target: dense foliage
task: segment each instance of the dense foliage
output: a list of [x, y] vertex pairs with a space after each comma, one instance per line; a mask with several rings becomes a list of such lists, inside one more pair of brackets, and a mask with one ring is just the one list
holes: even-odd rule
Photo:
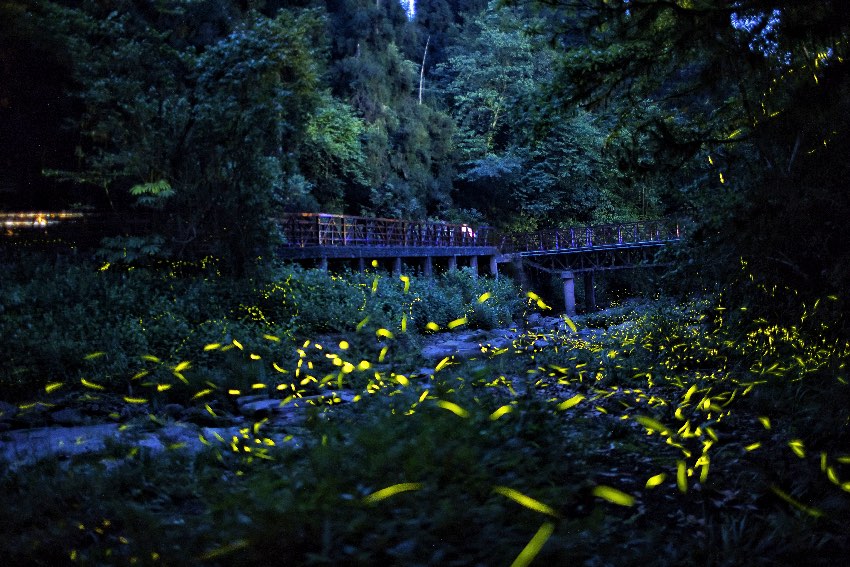
[[[26, 379], [28, 397], [16, 406], [1, 404], [20, 424], [81, 409], [104, 412], [123, 437], [69, 457], [49, 456], [34, 464], [31, 454], [10, 455], [8, 439], [0, 446], [9, 460], [0, 476], [0, 551], [9, 564], [267, 564], [270, 557], [288, 564], [563, 564], [836, 564], [850, 549], [845, 526], [850, 515], [846, 369], [850, 343], [824, 338], [822, 313], [834, 300], [827, 298], [794, 313], [795, 325], [749, 316], [749, 306], [714, 298], [679, 306], [668, 302], [633, 306], [564, 322], [559, 329], [516, 330], [505, 346], [485, 344], [468, 358], [422, 359], [416, 342], [434, 327], [465, 328], [475, 320], [505, 325], [505, 316], [521, 317], [524, 302], [510, 285], [460, 272], [431, 282], [374, 273], [337, 278], [318, 271], [283, 269], [242, 289], [213, 279], [214, 265], [192, 278], [190, 265], [171, 265], [172, 273], [66, 268], [67, 284], [52, 283], [44, 267], [23, 268], [4, 314], [4, 391]], [[234, 418], [239, 401], [278, 399], [287, 413]], [[43, 334], [59, 323], [69, 335], [49, 337], [66, 352], [60, 366], [43, 347]], [[49, 308], [63, 298], [81, 304], [75, 319], [49, 320]], [[139, 293], [162, 290], [143, 305]], [[79, 429], [77, 444], [91, 443]]]
[[[211, 253], [226, 260], [228, 272], [239, 274], [273, 242], [274, 231], [267, 221], [280, 211], [314, 210], [395, 217], [483, 221], [517, 229], [574, 222], [596, 222], [656, 215], [659, 206], [642, 183], [625, 178], [606, 144], [605, 116], [584, 111], [561, 116], [543, 101], [544, 86], [554, 80], [553, 67], [557, 51], [527, 31], [544, 22], [524, 8], [499, 8], [494, 2], [420, 2], [410, 20], [399, 3], [369, 1], [265, 3], [250, 7], [228, 0], [153, 3], [119, 0], [112, 2], [3, 2], [3, 30], [15, 30], [1, 46], [6, 72], [25, 80], [5, 81], [0, 116], [9, 126], [8, 157], [0, 175], [11, 192], [7, 206], [94, 207], [143, 219], [148, 252], [194, 260]], [[45, 116], [30, 87], [37, 80], [48, 81], [62, 105]], [[38, 159], [20, 154], [14, 136], [41, 141], [49, 150]], [[54, 67], [45, 78], [34, 51]]]
[[558, 46], [557, 76], [548, 98], [569, 112], [576, 106], [601, 110], [613, 119], [609, 140], [621, 155], [620, 163], [632, 175], [651, 179], [666, 211], [687, 211], [699, 226], [691, 241], [702, 248], [698, 257], [709, 279], [728, 281], [738, 270], [742, 256], [762, 281], [791, 287], [810, 297], [846, 289], [849, 281], [847, 233], [839, 228], [850, 208], [846, 187], [848, 139], [847, 106], [850, 77], [847, 63], [850, 17], [846, 1], [808, 2], [776, 0], [611, 1], [605, 0], [538, 2], [548, 21], [538, 30]]
[[[849, 553], [850, 481], [847, 290], [850, 280], [848, 167], [850, 79], [847, 62], [850, 9], [844, 0], [503, 0], [420, 0], [411, 15], [396, 0], [82, 0], [0, 0], [0, 210], [37, 206], [120, 212], [129, 230], [101, 241], [99, 251], [58, 247], [47, 255], [4, 242], [0, 257], [0, 557], [9, 564], [390, 564], [431, 565], [502, 564], [837, 564]], [[509, 231], [670, 215], [685, 217], [687, 245], [668, 248], [667, 288], [690, 293], [687, 303], [626, 304], [602, 313], [543, 320], [545, 300], [507, 279], [478, 278], [470, 271], [451, 271], [431, 279], [368, 270], [333, 274], [275, 262], [275, 216], [282, 211], [317, 211], [490, 223]], [[49, 430], [46, 458], [38, 460], [40, 427], [59, 424], [99, 428], [115, 433], [100, 447]], [[609, 279], [612, 295], [633, 285], [622, 273]]]

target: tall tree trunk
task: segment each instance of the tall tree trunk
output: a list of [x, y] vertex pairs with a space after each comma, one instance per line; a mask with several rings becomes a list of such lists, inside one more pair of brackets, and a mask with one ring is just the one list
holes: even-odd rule
[[430, 34], [426, 41], [426, 45], [423, 54], [423, 59], [420, 72], [419, 98], [418, 102], [421, 106], [422, 102], [422, 98], [424, 78], [424, 72], [428, 46], [430, 41]]

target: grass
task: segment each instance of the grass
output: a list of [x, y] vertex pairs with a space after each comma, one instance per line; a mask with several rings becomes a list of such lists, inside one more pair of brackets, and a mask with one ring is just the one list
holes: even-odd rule
[[[272, 559], [285, 565], [523, 565], [528, 564], [641, 565], [835, 564], [850, 551], [850, 455], [846, 369], [850, 345], [831, 337], [803, 306], [796, 325], [782, 325], [714, 299], [677, 305], [667, 302], [615, 312], [606, 332], [585, 335], [556, 330], [542, 338], [524, 334], [507, 349], [493, 349], [470, 361], [445, 359], [431, 375], [414, 375], [416, 339], [408, 344], [396, 327], [391, 338], [352, 326], [345, 334], [320, 340], [293, 332], [292, 346], [276, 346], [254, 360], [250, 341], [234, 336], [213, 350], [196, 349], [207, 361], [203, 366], [186, 356], [187, 367], [147, 361], [190, 397], [207, 387], [197, 368], [228, 368], [215, 382], [216, 412], [223, 414], [234, 396], [226, 391], [270, 391], [281, 398], [343, 388], [359, 394], [353, 403], [309, 407], [299, 424], [247, 423], [240, 439], [213, 440], [200, 454], [178, 449], [158, 453], [114, 443], [104, 452], [9, 469], [0, 476], [0, 551], [6, 564], [265, 565]], [[126, 404], [156, 414], [161, 407], [150, 401]], [[599, 315], [590, 321], [576, 318], [577, 326], [607, 327]], [[96, 373], [98, 358], [83, 362]], [[94, 397], [107, 394], [77, 385]], [[195, 400], [201, 408], [213, 394]]]

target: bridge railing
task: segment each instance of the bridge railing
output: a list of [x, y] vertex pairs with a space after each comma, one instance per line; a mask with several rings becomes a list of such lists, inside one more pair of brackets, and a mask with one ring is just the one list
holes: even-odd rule
[[413, 221], [390, 219], [359, 217], [319, 213], [289, 213], [276, 218], [284, 239], [284, 247], [339, 246], [459, 247], [491, 247], [497, 245], [497, 240], [491, 227], [424, 221]]
[[679, 226], [675, 221], [665, 220], [654, 220], [591, 226], [550, 229], [533, 233], [505, 236], [500, 244], [500, 250], [504, 253], [538, 252], [560, 250], [576, 250], [603, 247], [638, 245], [653, 242], [663, 242], [680, 238]]

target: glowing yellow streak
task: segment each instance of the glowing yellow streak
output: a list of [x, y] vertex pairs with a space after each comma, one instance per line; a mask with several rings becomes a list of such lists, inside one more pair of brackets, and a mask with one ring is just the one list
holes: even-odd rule
[[562, 315], [562, 317], [569, 327], [573, 333], [577, 333], [577, 328], [575, 324], [572, 320], [571, 318], [566, 315]]
[[438, 372], [448, 365], [450, 361], [450, 357], [445, 357], [436, 365], [435, 370], [435, 372]]
[[592, 492], [594, 496], [596, 496], [617, 505], [630, 507], [634, 505], [635, 498], [632, 496], [615, 488], [603, 485], [600, 485], [593, 488]]
[[686, 493], [688, 489], [687, 476], [686, 463], [683, 461], [677, 461], [677, 485], [680, 492]]
[[535, 301], [539, 299], [540, 299], [538, 295], [533, 292], [530, 291], [526, 293], [526, 295], [530, 300]]
[[438, 406], [451, 412], [460, 417], [465, 418], [469, 418], [469, 412], [460, 406], [452, 402], [443, 400], [437, 400], [436, 403]]
[[697, 390], [697, 387], [694, 383], [688, 390], [683, 398], [684, 403], [685, 402], [689, 402], [691, 397]]
[[365, 360], [362, 360], [357, 366], [357, 370], [363, 371], [368, 369], [372, 367], [371, 366], [370, 362]]
[[210, 351], [219, 349], [222, 345], [219, 343], [212, 343], [205, 345], [203, 348], [204, 351]]
[[374, 294], [377, 292], [379, 279], [377, 275], [373, 281], [371, 289], [372, 294]]
[[401, 493], [422, 489], [423, 483], [401, 483], [393, 485], [377, 491], [363, 498], [363, 502], [369, 504], [375, 503]]
[[499, 408], [489, 415], [489, 419], [493, 421], [497, 420], [504, 415], [513, 411], [512, 406], [508, 405], [504, 405]]
[[240, 390], [236, 389], [229, 389], [228, 392], [229, 395], [233, 395], [238, 396], [241, 394]]
[[666, 478], [666, 473], [660, 473], [649, 478], [646, 483], [645, 488], [653, 488], [663, 483]]
[[261, 356], [253, 353], [249, 355], [249, 356], [251, 360], [260, 360], [261, 358]]
[[489, 292], [485, 292], [478, 297], [477, 301], [479, 304], [483, 303], [492, 297], [492, 294]]
[[276, 362], [272, 362], [274, 363], [272, 365], [275, 370], [280, 373], [288, 373], [288, 371], [279, 366]]
[[139, 404], [143, 404], [148, 402], [148, 400], [144, 398], [135, 398], [126, 396], [122, 398], [127, 402], [130, 403]]
[[426, 325], [426, 329], [431, 331], [434, 332], [439, 331], [440, 327], [436, 323], [432, 322], [428, 322]]
[[371, 317], [367, 316], [356, 325], [356, 331], [358, 332], [367, 324]]
[[178, 373], [190, 368], [191, 364], [189, 363], [191, 362], [183, 361], [173, 368], [173, 371]]
[[84, 378], [81, 378], [81, 382], [85, 387], [97, 390], [105, 390], [105, 387], [103, 386], [89, 381]]
[[805, 458], [805, 452], [803, 443], [800, 439], [795, 439], [788, 443], [789, 446], [796, 455], [800, 458]]
[[376, 330], [376, 336], [379, 337], [384, 337], [390, 339], [394, 338], [394, 336], [392, 332], [384, 328], [381, 328]]
[[385, 359], [386, 355], [388, 351], [388, 347], [384, 346], [381, 350], [379, 354], [379, 362], [383, 363]]
[[140, 358], [143, 360], [151, 362], [158, 363], [161, 361], [158, 357], [151, 355], [147, 354], [149, 355], [142, 355]]
[[404, 282], [404, 286], [403, 291], [404, 293], [408, 293], [410, 285], [410, 280], [409, 276], [404, 275], [400, 275], [399, 279]]
[[403, 375], [395, 375], [394, 377], [397, 382], [403, 386], [407, 386], [409, 385], [409, 381], [407, 377]]
[[92, 360], [96, 359], [105, 355], [107, 353], [100, 351], [92, 353], [91, 353], [85, 356], [83, 360]]
[[247, 540], [243, 539], [239, 539], [231, 543], [214, 549], [207, 552], [200, 556], [200, 559], [205, 560], [214, 559], [234, 552], [240, 549], [246, 548], [249, 544]]
[[531, 510], [557, 518], [559, 515], [556, 510], [545, 504], [518, 491], [509, 487], [503, 486], [495, 486], [492, 491], [506, 497]]
[[62, 387], [63, 383], [59, 382], [53, 382], [55, 383], [50, 383], [45, 386], [45, 389], [46, 393], [51, 393], [56, 390]]
[[545, 522], [512, 563], [510, 567], [525, 567], [529, 565], [539, 553], [543, 546], [552, 534], [555, 528], [554, 524], [550, 522]]
[[793, 506], [815, 518], [823, 516], [823, 512], [815, 508], [806, 506], [796, 500], [776, 486], [771, 486], [771, 491], [784, 500]]
[[424, 390], [420, 396], [418, 402], [421, 403], [424, 401], [427, 396], [428, 396], [429, 390]]
[[407, 318], [406, 314], [402, 316], [401, 325], [401, 330], [403, 333], [407, 331]]
[[636, 416], [635, 420], [648, 429], [652, 431], [656, 431], [662, 435], [666, 435], [669, 434], [669, 429], [660, 422], [659, 421], [647, 416]]
[[761, 447], [761, 443], [759, 442], [755, 442], [755, 443], [745, 446], [744, 449], [749, 452], [757, 449]]
[[196, 393], [191, 399], [196, 399], [207, 395], [213, 392], [213, 390], [211, 389], [205, 389]]
[[136, 380], [148, 375], [150, 371], [144, 370], [142, 370], [134, 375], [131, 379], [132, 380]]
[[276, 336], [268, 334], [264, 334], [263, 337], [264, 339], [275, 342], [280, 342], [280, 338]]
[[234, 339], [233, 338], [232, 343], [233, 345], [240, 350], [244, 350], [243, 346], [238, 340]]
[[543, 310], [549, 310], [552, 308], [551, 307], [544, 303], [542, 299], [537, 299], [536, 303], [539, 308]]
[[463, 318], [456, 319], [448, 323], [447, 326], [448, 329], [453, 329], [459, 326], [466, 324], [468, 321], [466, 317], [461, 317]]
[[582, 394], [577, 394], [572, 397], [564, 401], [557, 405], [557, 410], [561, 411], [569, 409], [577, 405], [586, 398]]

